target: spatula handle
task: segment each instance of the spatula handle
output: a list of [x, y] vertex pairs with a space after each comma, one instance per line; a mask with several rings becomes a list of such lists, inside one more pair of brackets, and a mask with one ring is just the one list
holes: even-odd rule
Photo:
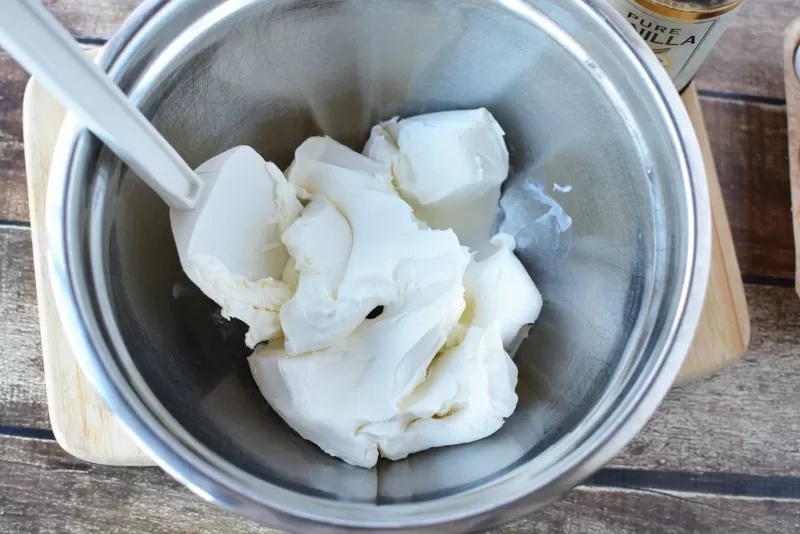
[[2, 0], [0, 23], [0, 42], [20, 64], [34, 76], [140, 177], [172, 208], [186, 210], [193, 207], [201, 188], [201, 182], [195, 173], [107, 75], [87, 57], [70, 35], [38, 0]]

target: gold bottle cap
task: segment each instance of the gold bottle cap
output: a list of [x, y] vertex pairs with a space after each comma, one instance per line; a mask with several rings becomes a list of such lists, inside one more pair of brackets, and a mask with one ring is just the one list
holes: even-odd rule
[[656, 14], [673, 19], [690, 21], [701, 20], [718, 17], [733, 10], [741, 4], [743, 0], [633, 0], [638, 4], [644, 8]]

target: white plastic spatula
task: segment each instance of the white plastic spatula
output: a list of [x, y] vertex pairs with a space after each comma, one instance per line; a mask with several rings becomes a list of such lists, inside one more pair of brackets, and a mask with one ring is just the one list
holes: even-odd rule
[[224, 263], [230, 271], [257, 279], [266, 275], [275, 275], [279, 270], [263, 252], [275, 240], [269, 229], [274, 225], [275, 213], [269, 209], [276, 187], [265, 162], [251, 149], [241, 146], [194, 172], [106, 74], [87, 57], [70, 35], [38, 0], [0, 0], [0, 43], [33, 75], [161, 197], [172, 210], [173, 232], [182, 263], [191, 253], [212, 255]]
[[38, 0], [2, 0], [2, 15], [0, 19], [0, 44], [5, 48], [60, 101], [70, 110], [162, 198], [172, 209], [191, 209], [195, 204], [201, 188], [201, 181], [176, 152], [100, 68], [93, 64], [70, 35]]

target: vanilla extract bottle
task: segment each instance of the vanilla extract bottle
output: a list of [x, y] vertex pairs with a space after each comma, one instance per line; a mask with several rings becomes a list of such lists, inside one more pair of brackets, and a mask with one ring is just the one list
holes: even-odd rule
[[734, 18], [744, 0], [610, 0], [611, 4], [619, 11], [648, 44], [670, 76], [678, 90], [685, 88], [697, 72], [700, 66]]

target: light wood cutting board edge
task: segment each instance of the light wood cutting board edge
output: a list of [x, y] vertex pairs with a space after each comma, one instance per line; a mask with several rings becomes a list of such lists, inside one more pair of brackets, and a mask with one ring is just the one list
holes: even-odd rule
[[63, 331], [54, 302], [49, 280], [49, 269], [46, 259], [47, 237], [44, 225], [46, 188], [52, 157], [60, 127], [65, 115], [64, 108], [47, 93], [33, 78], [26, 87], [23, 102], [23, 132], [28, 189], [32, 244], [48, 406], [52, 430], [59, 444], [70, 454], [84, 460], [100, 464], [142, 466], [155, 464], [133, 441], [121, 424], [105, 406], [81, 370]]
[[[30, 80], [26, 89], [23, 107], [23, 127], [29, 194], [31, 227], [42, 340], [42, 345], [50, 418], [55, 437], [66, 451], [79, 458], [100, 464], [143, 466], [153, 464], [108, 410], [81, 371], [61, 328], [48, 280], [49, 276], [46, 259], [46, 235], [44, 227], [45, 193], [51, 158], [65, 110], [34, 80]], [[749, 343], [750, 325], [742, 282], [719, 186], [696, 92], [693, 87], [684, 93], [684, 102], [695, 126], [706, 161], [714, 223], [714, 240], [710, 283], [698, 332], [677, 381], [683, 382], [717, 371], [738, 359]]]
[[794, 62], [795, 52], [800, 44], [800, 18], [793, 21], [786, 30], [784, 42], [784, 67], [789, 145], [790, 185], [791, 189], [796, 268], [795, 285], [796, 290], [800, 295], [800, 82], [795, 71]]
[[712, 215], [712, 257], [709, 283], [703, 310], [695, 337], [677, 381], [681, 383], [716, 372], [739, 359], [746, 349], [750, 340], [750, 323], [744, 288], [720, 185], [696, 88], [693, 83], [682, 95], [682, 99], [695, 128], [705, 164]]

